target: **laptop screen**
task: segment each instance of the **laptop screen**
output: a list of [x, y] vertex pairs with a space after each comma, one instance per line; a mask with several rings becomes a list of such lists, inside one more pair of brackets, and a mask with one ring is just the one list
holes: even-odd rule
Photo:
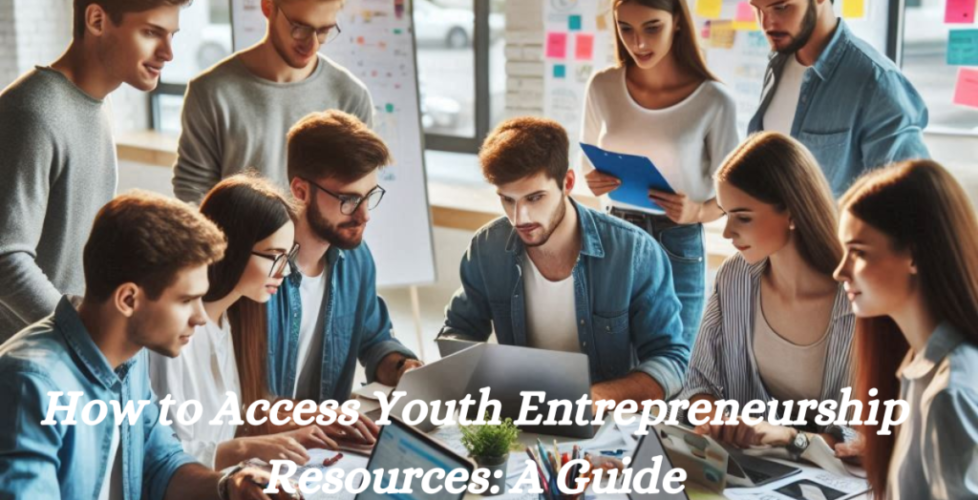
[[[400, 421], [391, 418], [391, 424], [384, 426], [381, 431], [367, 467], [372, 477], [375, 470], [383, 469], [385, 473], [381, 487], [388, 487], [391, 477], [387, 471], [397, 468], [401, 471], [397, 478], [399, 486], [403, 486], [404, 477], [403, 470], [410, 468], [419, 468], [426, 472], [435, 469], [442, 469], [447, 474], [456, 469], [467, 469], [470, 473], [473, 469], [472, 464], [455, 453]], [[459, 500], [465, 495], [465, 491], [456, 494], [448, 492], [445, 488], [434, 494], [425, 493], [421, 487], [422, 481], [416, 478], [412, 483], [413, 494], [377, 494], [372, 487], [357, 495], [357, 500], [389, 499], [412, 500], [416, 499], [435, 500]], [[432, 484], [438, 484], [444, 486], [444, 482], [433, 480]]]
[[649, 493], [645, 494], [631, 493], [627, 496], [632, 500], [688, 500], [688, 496], [684, 490], [678, 493], [668, 493], [662, 488], [661, 479], [673, 467], [659, 437], [658, 432], [655, 428], [648, 428], [648, 434], [642, 436], [632, 457], [631, 467], [636, 475], [640, 470], [652, 467], [652, 459], [661, 455], [662, 459], [659, 478], [656, 478], [659, 493], [653, 494]]

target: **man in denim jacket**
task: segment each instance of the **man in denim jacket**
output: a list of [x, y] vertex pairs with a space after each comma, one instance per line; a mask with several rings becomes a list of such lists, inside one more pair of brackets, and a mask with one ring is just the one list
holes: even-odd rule
[[798, 139], [812, 152], [822, 168], [836, 197], [841, 196], [853, 181], [865, 171], [903, 160], [930, 157], [921, 135], [928, 122], [928, 113], [921, 97], [895, 64], [864, 41], [854, 36], [844, 21], [836, 17], [831, 0], [751, 0], [752, 4], [773, 51], [765, 77], [760, 107], [748, 125], [749, 133], [765, 130], [777, 131]]
[[[201, 299], [208, 289], [207, 265], [223, 256], [226, 241], [218, 228], [193, 209], [180, 202], [144, 192], [117, 197], [99, 212], [83, 252], [86, 295], [77, 306], [64, 296], [53, 314], [13, 336], [0, 349], [0, 429], [0, 499], [52, 499], [63, 498], [149, 500], [256, 498], [261, 490], [244, 476], [268, 477], [260, 471], [232, 468], [225, 477], [199, 464], [185, 452], [167, 423], [177, 417], [176, 407], [161, 408], [150, 386], [145, 348], [174, 358], [206, 318]], [[116, 407], [130, 413], [116, 426]], [[161, 411], [167, 411], [165, 422], [161, 422]]]
[[420, 365], [415, 355], [391, 335], [392, 326], [386, 305], [376, 292], [376, 268], [369, 248], [362, 241], [370, 210], [378, 206], [385, 192], [378, 182], [377, 170], [390, 162], [389, 151], [381, 139], [355, 116], [339, 111], [309, 114], [292, 127], [288, 135], [287, 156], [291, 192], [297, 203], [296, 240], [300, 246], [296, 264], [298, 269], [287, 277], [268, 305], [269, 387], [276, 396], [322, 401], [330, 399], [342, 402], [350, 398], [357, 361], [363, 364], [367, 379], [394, 386], [405, 371]]
[[582, 206], [569, 197], [575, 182], [575, 172], [568, 169], [568, 139], [565, 131], [554, 121], [536, 118], [517, 118], [501, 124], [487, 139], [479, 156], [486, 179], [495, 186], [507, 215], [478, 230], [460, 264], [462, 286], [448, 305], [443, 333], [485, 341], [495, 328], [498, 343], [588, 354], [593, 400], [627, 400], [668, 399], [680, 392], [690, 352], [681, 332], [680, 305], [671, 285], [671, 269], [665, 253], [649, 235], [629, 223]]

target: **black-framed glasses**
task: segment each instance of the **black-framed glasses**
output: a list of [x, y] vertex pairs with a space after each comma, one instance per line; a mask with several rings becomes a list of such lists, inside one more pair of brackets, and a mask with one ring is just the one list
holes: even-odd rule
[[269, 277], [283, 276], [282, 277], [288, 276], [295, 265], [295, 261], [299, 250], [299, 243], [294, 243], [291, 249], [286, 253], [275, 255], [264, 254], [260, 252], [252, 251], [252, 255], [258, 256], [272, 261], [272, 265], [269, 272]]
[[364, 196], [354, 195], [345, 195], [333, 193], [312, 181], [306, 178], [301, 178], [311, 185], [335, 198], [341, 202], [340, 210], [343, 215], [351, 215], [357, 212], [363, 203], [367, 201], [367, 209], [372, 210], [378, 206], [383, 198], [386, 190], [380, 186], [376, 186]]
[[304, 24], [295, 22], [290, 19], [280, 7], [278, 10], [290, 25], [291, 29], [290, 33], [292, 38], [297, 41], [304, 42], [308, 40], [314, 34], [320, 44], [325, 44], [337, 38], [341, 32], [341, 30], [338, 24], [317, 29], [311, 26]]

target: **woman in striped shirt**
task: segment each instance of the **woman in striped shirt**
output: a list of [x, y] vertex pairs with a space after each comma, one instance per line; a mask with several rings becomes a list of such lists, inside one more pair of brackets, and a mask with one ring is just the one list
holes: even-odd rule
[[[779, 133], [766, 132], [751, 136], [730, 155], [715, 176], [718, 203], [727, 216], [723, 237], [731, 239], [739, 253], [726, 261], [719, 270], [692, 356], [682, 399], [736, 401], [742, 407], [751, 400], [777, 401], [782, 411], [786, 401], [842, 401], [841, 389], [850, 386], [849, 353], [855, 320], [843, 289], [831, 276], [843, 252], [836, 236], [837, 218], [830, 188], [813, 156], [800, 142]], [[755, 445], [783, 446], [796, 457], [803, 455], [816, 432], [832, 446], [856, 434], [847, 429], [832, 427], [774, 425], [769, 420], [755, 425], [702, 425], [696, 431], [740, 447]], [[809, 411], [803, 419], [794, 414], [777, 416], [779, 421], [802, 420], [811, 425], [816, 413]]]

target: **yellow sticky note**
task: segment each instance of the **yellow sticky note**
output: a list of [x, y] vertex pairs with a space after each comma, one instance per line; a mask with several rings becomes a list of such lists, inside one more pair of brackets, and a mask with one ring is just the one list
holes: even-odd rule
[[698, 0], [696, 6], [696, 15], [708, 19], [718, 19], [721, 15], [723, 0]]
[[724, 49], [731, 49], [734, 45], [736, 37], [736, 32], [731, 21], [713, 21], [711, 23], [708, 44], [709, 48]]
[[859, 19], [865, 17], [865, 0], [844, 0], [842, 6], [842, 14], [844, 18], [851, 19]]

